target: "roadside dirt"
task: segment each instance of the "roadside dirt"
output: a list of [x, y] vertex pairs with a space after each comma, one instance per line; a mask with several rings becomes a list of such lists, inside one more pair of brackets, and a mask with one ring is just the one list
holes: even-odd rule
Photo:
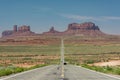
[[104, 62], [95, 63], [92, 65], [99, 66], [116, 66], [120, 65], [120, 60], [110, 60], [112, 61]]

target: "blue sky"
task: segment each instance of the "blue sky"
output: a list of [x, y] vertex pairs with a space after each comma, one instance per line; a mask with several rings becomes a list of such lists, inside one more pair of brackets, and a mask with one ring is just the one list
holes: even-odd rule
[[30, 25], [33, 32], [41, 33], [45, 31], [48, 31], [51, 26], [54, 26], [56, 30], [63, 31], [67, 29], [67, 25], [70, 23], [77, 22], [77, 23], [88, 22], [88, 21], [93, 22], [100, 27], [101, 30], [106, 33], [113, 34], [119, 34], [120, 36], [120, 0], [0, 0], [0, 33], [5, 30], [13, 29], [12, 28], [12, 26], [16, 24], [17, 25], [19, 26], [24, 25]]

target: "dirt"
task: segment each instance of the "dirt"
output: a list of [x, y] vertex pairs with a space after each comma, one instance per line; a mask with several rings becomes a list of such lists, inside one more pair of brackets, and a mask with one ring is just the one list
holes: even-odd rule
[[31, 64], [27, 63], [23, 63], [19, 64], [14, 64], [14, 66], [26, 68], [29, 68], [35, 66], [35, 65], [44, 64], [44, 62], [40, 62], [38, 63]]
[[14, 64], [14, 66], [26, 68], [30, 68], [31, 67], [36, 65], [30, 64], [32, 65], [28, 64]]
[[99, 66], [116, 66], [120, 65], [120, 60], [110, 60], [112, 61], [104, 62], [95, 63], [92, 65]]
[[[29, 54], [31, 55], [25, 54], [26, 55], [21, 55], [13, 54], [15, 55], [11, 54], [13, 55], [0, 55], [0, 56], [4, 59], [0, 60], [0, 64], [4, 66], [8, 66], [12, 64], [13, 65], [19, 67], [29, 68], [34, 66], [37, 65], [41, 64], [45, 64], [46, 60], [50, 59], [51, 60], [55, 60], [59, 59], [59, 56], [57, 55], [51, 56], [53, 55], [41, 55], [37, 56], [33, 55]], [[24, 60], [24, 58], [27, 58], [25, 59], [30, 58], [30, 60]], [[13, 58], [10, 58], [11, 57]]]

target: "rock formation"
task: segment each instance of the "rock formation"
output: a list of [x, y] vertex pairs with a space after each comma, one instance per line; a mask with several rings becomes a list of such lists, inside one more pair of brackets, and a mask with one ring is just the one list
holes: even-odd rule
[[22, 25], [24, 26], [17, 27], [17, 25], [15, 25], [13, 26], [13, 30], [9, 30], [5, 31], [2, 33], [2, 37], [9, 37], [7, 36], [11, 37], [12, 35], [12, 37], [19, 36], [28, 36], [32, 35], [36, 36], [40, 35], [38, 36], [42, 35], [55, 36], [59, 36], [72, 35], [87, 36], [101, 36], [106, 35], [104, 33], [100, 31], [99, 27], [94, 24], [95, 23], [90, 22], [87, 22], [79, 24], [77, 23], [72, 23], [68, 25], [68, 29], [62, 32], [57, 31], [53, 28], [55, 27], [51, 27], [49, 31], [48, 32], [44, 32], [41, 34], [37, 34], [33, 33], [30, 29], [30, 26]]
[[24, 26], [17, 27], [17, 25], [14, 25], [13, 28], [13, 30], [7, 30], [2, 32], [2, 37], [11, 37], [12, 35], [12, 37], [21, 35], [25, 36], [23, 35], [28, 35], [26, 36], [34, 34], [32, 31], [31, 33], [30, 26], [22, 25]]
[[75, 35], [84, 35], [93, 36], [97, 36], [104, 35], [104, 33], [100, 31], [99, 27], [94, 24], [95, 23], [90, 22], [86, 22], [84, 23], [79, 24], [77, 23], [73, 23], [68, 25], [68, 29], [64, 32], [64, 34]]
[[62, 32], [61, 32], [54, 30], [54, 27], [51, 28], [48, 32], [44, 32], [43, 35], [57, 35], [61, 36], [68, 35], [74, 35], [87, 36], [99, 36], [106, 35], [104, 33], [100, 31], [99, 27], [94, 24], [95, 23], [90, 22], [86, 22], [81, 24], [76, 23], [72, 23], [68, 25], [68, 29], [66, 31]]
[[47, 32], [43, 32], [43, 35], [54, 35], [58, 36], [62, 33], [60, 32], [55, 30], [54, 27], [51, 27], [49, 31]]
[[2, 32], [2, 37], [6, 37], [12, 35], [13, 33], [13, 31], [11, 30], [7, 30]]

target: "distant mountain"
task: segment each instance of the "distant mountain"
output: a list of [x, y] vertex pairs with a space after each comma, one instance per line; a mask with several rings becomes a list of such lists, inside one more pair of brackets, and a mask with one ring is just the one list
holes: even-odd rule
[[66, 30], [67, 31], [61, 32], [54, 30], [54, 27], [51, 28], [48, 32], [44, 32], [43, 35], [62, 35], [60, 36], [68, 35], [72, 35], [85, 36], [102, 36], [107, 35], [101, 31], [100, 31], [99, 27], [94, 24], [95, 23], [90, 22], [86, 22], [84, 23], [79, 24], [77, 23], [72, 23], [68, 25], [68, 29]]
[[67, 30], [66, 30], [62, 32], [55, 30], [54, 27], [51, 27], [49, 31], [45, 32], [44, 32], [41, 34], [37, 34], [31, 31], [30, 26], [22, 25], [24, 26], [17, 27], [17, 25], [15, 25], [13, 26], [13, 30], [7, 30], [2, 32], [2, 38], [10, 38], [21, 37], [25, 37], [23, 38], [28, 37], [29, 37], [33, 36], [31, 37], [35, 36], [33, 37], [49, 36], [59, 36], [57, 37], [62, 36], [82, 36], [91, 37], [89, 36], [93, 37], [97, 37], [97, 36], [99, 37], [108, 36], [108, 34], [103, 33], [97, 25], [94, 24], [96, 23], [90, 22], [85, 22], [80, 24], [78, 23], [73, 23], [69, 24]]
[[21, 44], [19, 45], [25, 44], [23, 45], [28, 44], [41, 44], [45, 45], [52, 44], [56, 44], [60, 43], [61, 36], [62, 37], [68, 39], [67, 42], [70, 43], [76, 43], [74, 42], [81, 43], [79, 42], [84, 43], [84, 42], [91, 43], [95, 42], [97, 43], [106, 42], [104, 43], [109, 42], [115, 42], [115, 43], [120, 41], [120, 36], [116, 35], [112, 35], [106, 34], [100, 30], [100, 28], [98, 26], [91, 22], [85, 22], [80, 24], [78, 23], [73, 23], [69, 24], [67, 30], [66, 30], [62, 32], [55, 30], [54, 27], [51, 27], [49, 31], [45, 32], [44, 32], [41, 34], [37, 34], [31, 31], [30, 26], [22, 25], [24, 26], [17, 27], [17, 25], [15, 25], [13, 26], [13, 30], [7, 30], [2, 32], [2, 38], [0, 38], [0, 44], [13, 44], [11, 45], [16, 44]]
[[17, 25], [14, 25], [13, 28], [13, 30], [6, 30], [2, 32], [2, 37], [5, 38], [11, 37], [22, 36], [28, 36], [36, 34], [30, 30], [30, 26], [22, 25], [24, 26], [17, 27]]

